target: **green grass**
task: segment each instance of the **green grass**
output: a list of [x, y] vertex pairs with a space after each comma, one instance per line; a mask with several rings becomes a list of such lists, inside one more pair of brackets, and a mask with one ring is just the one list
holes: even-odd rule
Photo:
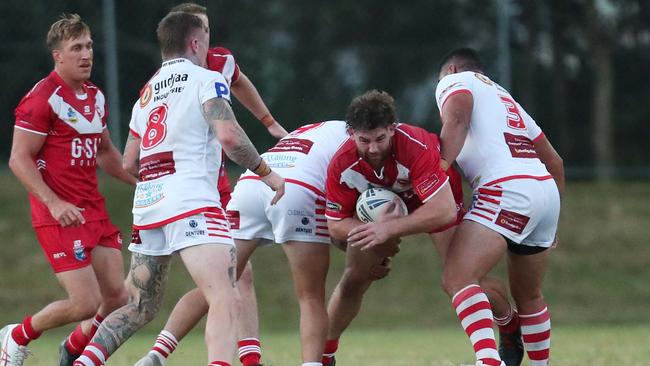
[[[617, 182], [610, 186], [584, 182], [570, 182], [563, 204], [560, 232], [561, 243], [553, 253], [545, 284], [545, 294], [553, 317], [555, 365], [649, 365], [649, 327], [634, 327], [640, 324], [650, 324], [650, 287], [648, 283], [650, 203], [650, 182]], [[457, 328], [457, 321], [448, 299], [439, 288], [440, 264], [433, 247], [424, 235], [405, 240], [400, 253], [394, 260], [390, 276], [374, 284], [367, 294], [362, 311], [346, 334], [340, 359], [342, 365], [355, 365], [365, 359], [376, 365], [451, 365], [471, 361], [467, 341]], [[0, 257], [0, 324], [16, 322], [64, 295], [41, 252], [29, 223], [29, 208], [25, 191], [8, 171], [0, 171], [0, 234], [2, 249]], [[253, 259], [267, 363], [281, 366], [298, 364], [298, 310], [285, 258], [279, 247], [267, 247], [256, 251]], [[112, 218], [128, 238], [132, 189], [102, 177], [102, 186]], [[178, 260], [173, 265], [161, 314], [144, 331], [154, 334], [161, 328], [175, 301], [194, 285]], [[117, 354], [113, 365], [128, 364], [118, 358], [124, 352], [130, 361], [149, 348], [153, 335], [136, 338]], [[191, 359], [170, 363], [185, 365], [203, 365], [204, 348], [196, 332], [193, 339], [179, 350], [179, 358], [186, 346]], [[343, 254], [333, 249], [328, 285], [330, 293], [340, 275], [343, 264]], [[51, 359], [61, 333], [52, 338], [47, 334], [44, 342], [36, 342], [34, 347], [44, 347], [40, 362]], [[408, 353], [417, 356], [417, 362], [403, 360]], [[500, 265], [494, 273], [503, 278], [504, 268]], [[131, 255], [124, 249], [125, 263]]]
[[[351, 330], [344, 335], [337, 356], [338, 365], [409, 366], [457, 366], [461, 363], [470, 363], [473, 359], [469, 343], [459, 327], [440, 327], [433, 329], [396, 329], [388, 331], [378, 330]], [[650, 326], [641, 327], [629, 326], [566, 326], [555, 323], [552, 338], [552, 359], [554, 365], [569, 366], [610, 366], [614, 365], [637, 366], [648, 366], [650, 358], [650, 348], [646, 345], [650, 335]], [[296, 333], [276, 331], [262, 333], [263, 361], [267, 366], [284, 366], [300, 364], [299, 340]], [[197, 329], [181, 342], [177, 350], [169, 359], [167, 365], [204, 366], [208, 363], [202, 336]], [[109, 359], [107, 366], [131, 366], [148, 351], [155, 337], [155, 332], [135, 335]], [[57, 356], [57, 348], [63, 333], [47, 335], [29, 345], [35, 355], [26, 362], [25, 366], [41, 366], [52, 365]]]

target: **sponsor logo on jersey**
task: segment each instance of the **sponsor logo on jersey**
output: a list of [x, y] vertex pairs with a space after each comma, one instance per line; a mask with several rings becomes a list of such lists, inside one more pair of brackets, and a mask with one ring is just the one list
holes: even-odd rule
[[342, 209], [342, 205], [338, 203], [333, 202], [328, 200], [326, 203], [326, 206], [327, 210], [335, 211], [338, 212]]
[[137, 186], [135, 193], [134, 208], [142, 208], [151, 206], [159, 202], [165, 198], [164, 186], [162, 183], [152, 182], [140, 182]]
[[64, 252], [58, 252], [53, 254], [53, 259], [59, 259], [65, 257], [66, 257], [66, 253]]
[[91, 114], [91, 110], [89, 105], [85, 105], [84, 108], [84, 113], [85, 115], [89, 115]]
[[219, 82], [215, 82], [215, 89], [217, 96], [221, 98], [226, 97], [229, 95], [229, 89], [227, 85], [223, 83]]
[[205, 236], [206, 234], [205, 230], [194, 230], [190, 231], [186, 231], [185, 234], [186, 237], [192, 237]]
[[303, 217], [301, 220], [301, 224], [303, 225], [307, 225], [311, 222], [310, 221], [308, 217]]
[[312, 234], [313, 230], [312, 228], [307, 228], [299, 227], [295, 229], [295, 232], [300, 233]]
[[491, 86], [493, 83], [488, 77], [480, 73], [474, 73], [475, 77], [484, 83]]
[[196, 228], [198, 226], [198, 222], [196, 220], [192, 219], [188, 221], [188, 223], [191, 228]]
[[226, 212], [226, 216], [229, 223], [231, 229], [236, 230], [240, 229], [240, 215], [239, 211], [231, 210], [227, 210]]
[[510, 134], [504, 132], [504, 139], [510, 150], [512, 157], [517, 158], [536, 158], [538, 157], [532, 141], [528, 137], [519, 135]]
[[437, 175], [433, 174], [427, 178], [427, 179], [417, 185], [419, 186], [416, 187], [416, 191], [419, 196], [424, 197], [428, 196], [431, 192], [432, 190], [436, 188], [440, 180], [439, 179]]
[[173, 73], [167, 78], [159, 81], [154, 84], [153, 88], [157, 96], [163, 89], [172, 88], [176, 83], [183, 82], [187, 81], [188, 77], [188, 74], [179, 74]]
[[87, 257], [84, 246], [83, 245], [81, 240], [74, 240], [73, 244], [73, 248], [75, 259], [79, 261], [84, 261]]
[[304, 154], [308, 154], [311, 149], [313, 145], [313, 141], [304, 139], [292, 138], [286, 138], [281, 140], [272, 148], [267, 151], [270, 152], [296, 152]]
[[76, 113], [72, 107], [68, 107], [66, 115], [69, 122], [72, 123], [76, 123], [78, 120]]
[[150, 101], [153, 95], [152, 88], [150, 84], [147, 84], [143, 89], [140, 96], [139, 103], [141, 108], [144, 108]]

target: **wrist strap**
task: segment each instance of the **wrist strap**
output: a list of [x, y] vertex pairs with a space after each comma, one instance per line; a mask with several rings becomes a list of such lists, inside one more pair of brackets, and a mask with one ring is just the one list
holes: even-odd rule
[[263, 125], [268, 128], [270, 126], [276, 122], [272, 115], [269, 113], [265, 114], [260, 120]]
[[260, 162], [257, 167], [252, 171], [256, 174], [261, 177], [265, 177], [271, 173], [271, 169], [262, 158]]

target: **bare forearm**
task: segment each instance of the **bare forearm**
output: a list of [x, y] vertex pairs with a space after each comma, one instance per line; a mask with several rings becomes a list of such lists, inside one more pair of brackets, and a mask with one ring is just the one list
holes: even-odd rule
[[339, 220], [334, 220], [328, 219], [328, 226], [331, 237], [337, 240], [345, 242], [347, 241], [348, 235], [352, 229], [363, 224], [364, 223], [354, 217], [350, 217]]
[[46, 205], [59, 197], [56, 194], [44, 181], [34, 162], [31, 157], [23, 156], [12, 156], [9, 163], [10, 168], [15, 175], [26, 189], [35, 196], [40, 201]]
[[98, 165], [107, 173], [117, 179], [134, 186], [137, 182], [137, 179], [123, 168], [122, 163], [122, 157], [118, 150], [111, 144], [108, 148], [99, 151], [97, 158]]
[[233, 94], [258, 120], [270, 113], [268, 108], [263, 101], [259, 93], [250, 80], [242, 73], [236, 83], [233, 84], [231, 88]]

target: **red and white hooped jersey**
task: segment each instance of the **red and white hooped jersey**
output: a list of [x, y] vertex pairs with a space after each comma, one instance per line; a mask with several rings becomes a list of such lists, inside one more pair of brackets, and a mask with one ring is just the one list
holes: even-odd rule
[[391, 154], [380, 171], [376, 172], [369, 164], [358, 155], [357, 148], [354, 140], [350, 139], [337, 151], [329, 165], [326, 186], [327, 205], [326, 212], [326, 218], [334, 220], [338, 220], [355, 216], [355, 208], [358, 197], [361, 193], [371, 187], [379, 187], [386, 188], [398, 194], [405, 202], [411, 211], [434, 196], [449, 178], [439, 167], [440, 149], [438, 137], [419, 127], [401, 123], [397, 125], [395, 133], [393, 137]]
[[[231, 51], [224, 47], [213, 47], [208, 50], [207, 61], [207, 69], [218, 72], [222, 74], [230, 86], [238, 81], [240, 74], [240, 69]], [[232, 190], [225, 165], [225, 152], [222, 155], [222, 164], [218, 179], [218, 190], [222, 198], [222, 206], [225, 207], [224, 202], [226, 204]]]
[[[106, 128], [107, 110], [104, 95], [98, 87], [88, 81], [83, 83], [84, 95], [78, 95], [64, 82], [56, 72], [52, 71], [49, 75], [40, 81], [23, 97], [15, 111], [15, 128], [47, 137], [36, 158], [36, 164], [46, 184], [62, 199], [84, 209], [83, 215], [87, 222], [107, 219], [108, 215], [105, 208], [104, 199], [98, 189], [96, 173], [97, 164], [96, 159], [103, 129]], [[38, 227], [59, 224], [51, 215], [47, 207], [30, 193], [30, 200], [33, 226]]]
[[[349, 139], [345, 122], [338, 120], [328, 121], [305, 125], [293, 131], [283, 138], [273, 147], [261, 155], [269, 167], [283, 177], [287, 182], [302, 185], [323, 196], [324, 196], [328, 165], [339, 147]], [[258, 178], [255, 174], [247, 170], [240, 179]]]
[[140, 152], [140, 180], [135, 191], [133, 211], [135, 229], [151, 229], [199, 212], [214, 210], [221, 212], [217, 183], [222, 157], [222, 148], [203, 116], [202, 104], [211, 98], [223, 98], [230, 101], [230, 86], [222, 75], [199, 66], [184, 58], [176, 58], [165, 62], [142, 90], [140, 98], [134, 105], [130, 125], [131, 134], [141, 139]]
[[537, 139], [542, 137], [543, 133], [532, 117], [513, 99], [509, 92], [482, 74], [470, 71], [447, 75], [441, 79], [436, 88], [436, 100], [440, 112], [449, 97], [458, 93], [470, 93], [473, 98], [473, 108], [468, 133], [461, 151], [456, 160], [470, 184], [473, 188], [498, 179], [507, 179], [518, 176], [543, 177], [549, 176], [549, 172], [537, 156], [533, 143]]

